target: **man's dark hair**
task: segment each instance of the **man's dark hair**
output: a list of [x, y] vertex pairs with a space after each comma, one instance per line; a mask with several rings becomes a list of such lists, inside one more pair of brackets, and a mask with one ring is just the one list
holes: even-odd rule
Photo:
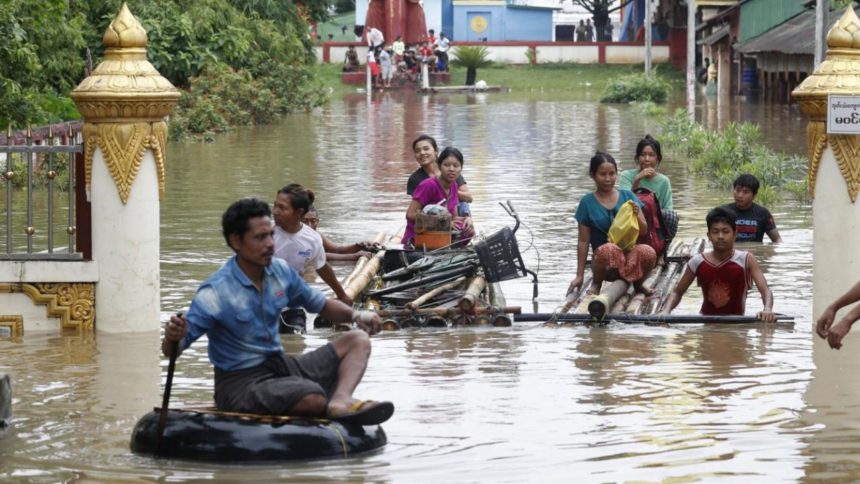
[[742, 174], [735, 180], [733, 184], [733, 188], [744, 187], [748, 188], [756, 195], [760, 187], [760, 182], [754, 175], [750, 174]]
[[222, 217], [222, 229], [225, 240], [230, 248], [229, 236], [235, 234], [242, 237], [248, 229], [248, 223], [250, 219], [258, 217], [271, 216], [271, 209], [267, 203], [257, 198], [244, 198], [233, 203], [224, 213]]
[[709, 232], [713, 224], [721, 222], [725, 223], [731, 226], [732, 230], [736, 231], [736, 215], [731, 211], [721, 207], [716, 207], [707, 213], [706, 220], [708, 230]]

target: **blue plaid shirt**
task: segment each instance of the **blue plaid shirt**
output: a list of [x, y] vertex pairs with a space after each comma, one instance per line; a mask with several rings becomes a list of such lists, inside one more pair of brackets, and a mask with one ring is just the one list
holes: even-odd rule
[[300, 276], [281, 259], [273, 258], [272, 263], [264, 269], [263, 290], [258, 290], [238, 265], [234, 256], [199, 287], [186, 316], [190, 330], [180, 344], [183, 350], [205, 333], [208, 337], [208, 352], [210, 361], [215, 367], [225, 371], [232, 371], [260, 365], [268, 356], [284, 351], [278, 333], [279, 316], [282, 308], [302, 306], [310, 312], [319, 313], [327, 301], [322, 293], [309, 287]]

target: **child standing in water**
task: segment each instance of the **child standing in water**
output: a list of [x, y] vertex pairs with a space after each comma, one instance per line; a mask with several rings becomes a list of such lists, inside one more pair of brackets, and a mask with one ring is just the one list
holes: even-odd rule
[[737, 237], [737, 242], [762, 242], [766, 233], [773, 243], [780, 243], [782, 240], [776, 226], [772, 215], [767, 208], [753, 202], [760, 187], [760, 181], [752, 174], [743, 174], [734, 181], [734, 203], [725, 205], [722, 207], [733, 212], [738, 226]]
[[773, 296], [755, 257], [751, 254], [734, 248], [737, 229], [734, 214], [721, 206], [710, 211], [706, 218], [708, 229], [708, 238], [713, 246], [713, 250], [696, 255], [690, 259], [681, 278], [667, 301], [661, 314], [669, 314], [678, 304], [691, 283], [696, 279], [703, 292], [703, 301], [700, 312], [703, 315], [744, 315], [747, 293], [753, 282], [760, 292], [764, 308], [756, 314], [759, 320], [769, 322], [774, 321], [773, 304]]

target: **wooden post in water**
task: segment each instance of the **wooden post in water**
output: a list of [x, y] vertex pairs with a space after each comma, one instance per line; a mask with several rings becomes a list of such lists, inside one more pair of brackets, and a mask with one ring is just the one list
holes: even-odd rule
[[11, 385], [9, 375], [0, 374], [0, 428], [4, 428], [11, 416]]
[[85, 180], [91, 205], [92, 233], [92, 259], [98, 263], [99, 278], [95, 292], [95, 308], [98, 330], [109, 332], [157, 331], [160, 323], [160, 204], [165, 188], [165, 167], [168, 133], [167, 116], [180, 98], [180, 92], [147, 61], [147, 33], [125, 4], [103, 34], [104, 60], [70, 94], [84, 120], [83, 134], [85, 149]]

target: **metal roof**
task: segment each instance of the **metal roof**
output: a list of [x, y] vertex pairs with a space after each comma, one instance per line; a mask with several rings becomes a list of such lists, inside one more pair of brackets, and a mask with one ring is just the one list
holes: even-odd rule
[[725, 25], [708, 36], [702, 39], [697, 42], [698, 45], [712, 45], [720, 41], [725, 37], [729, 35], [730, 29], [730, 25]]
[[[815, 40], [815, 12], [807, 10], [774, 27], [766, 32], [737, 47], [738, 51], [744, 54], [750, 54], [762, 52], [774, 52], [799, 55], [813, 55]], [[837, 21], [840, 16], [830, 17]]]

